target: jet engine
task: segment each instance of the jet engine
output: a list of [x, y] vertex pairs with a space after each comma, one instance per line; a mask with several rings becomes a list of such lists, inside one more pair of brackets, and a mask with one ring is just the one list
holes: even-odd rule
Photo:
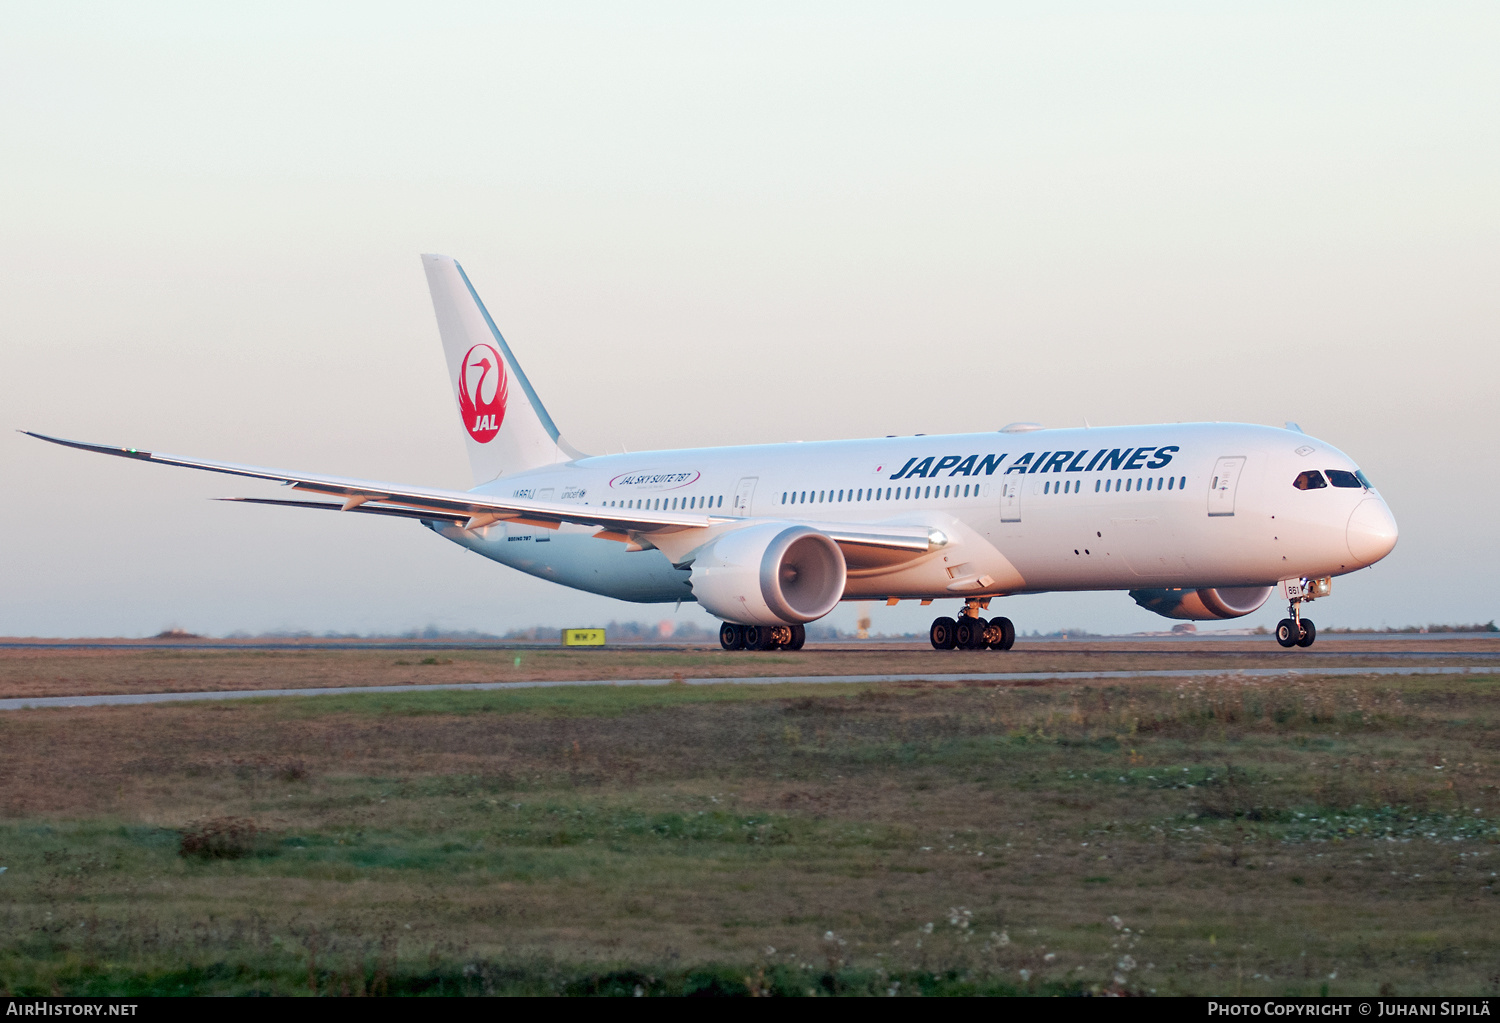
[[1226, 619], [1244, 616], [1260, 608], [1273, 592], [1274, 586], [1250, 586], [1189, 589], [1153, 589], [1128, 591], [1139, 606], [1165, 617], [1177, 619], [1200, 620]]
[[846, 566], [842, 551], [832, 538], [809, 527], [779, 523], [767, 523], [726, 532], [699, 549], [691, 566], [690, 585], [698, 602], [715, 616], [737, 624], [768, 625], [803, 623], [818, 619], [833, 609], [845, 592]]

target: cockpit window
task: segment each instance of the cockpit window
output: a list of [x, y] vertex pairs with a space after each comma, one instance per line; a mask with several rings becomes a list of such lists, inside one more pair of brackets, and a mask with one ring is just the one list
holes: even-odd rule
[[1316, 470], [1307, 470], [1297, 475], [1293, 483], [1294, 488], [1301, 490], [1308, 490], [1325, 488], [1327, 484], [1321, 473]]
[[1334, 469], [1328, 469], [1327, 474], [1330, 483], [1337, 488], [1362, 488], [1364, 485], [1355, 473], [1344, 470]]
[[1355, 474], [1356, 478], [1363, 484], [1366, 489], [1374, 490], [1373, 485], [1362, 471], [1356, 469]]

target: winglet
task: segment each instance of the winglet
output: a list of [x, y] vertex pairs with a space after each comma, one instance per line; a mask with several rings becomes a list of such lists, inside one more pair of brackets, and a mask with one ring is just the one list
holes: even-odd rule
[[138, 449], [67, 440], [27, 430], [16, 430], [22, 434], [54, 444], [99, 453], [145, 460], [152, 460], [152, 452]]

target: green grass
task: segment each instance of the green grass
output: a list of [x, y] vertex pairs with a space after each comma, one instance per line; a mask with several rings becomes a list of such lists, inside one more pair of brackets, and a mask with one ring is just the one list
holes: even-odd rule
[[[1500, 987], [1500, 938], [1494, 933], [1500, 830], [1494, 680], [1408, 678], [998, 687], [724, 686], [609, 687], [408, 694], [26, 713], [1, 720], [0, 992], [93, 994], [246, 993], [901, 994], [1133, 992], [1279, 994], [1494, 994]], [[181, 835], [229, 815], [254, 823], [233, 859], [182, 855]]]

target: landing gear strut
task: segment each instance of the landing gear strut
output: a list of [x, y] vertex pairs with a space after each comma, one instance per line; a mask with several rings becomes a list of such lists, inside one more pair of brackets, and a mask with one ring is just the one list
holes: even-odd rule
[[1328, 595], [1331, 589], [1331, 578], [1287, 580], [1281, 584], [1281, 588], [1289, 603], [1289, 617], [1279, 621], [1276, 631], [1276, 638], [1279, 645], [1285, 648], [1298, 647], [1310, 647], [1316, 639], [1316, 628], [1312, 620], [1301, 617], [1301, 605], [1305, 602], [1310, 602], [1318, 597]]
[[957, 619], [942, 617], [935, 619], [930, 628], [929, 637], [933, 649], [1008, 650], [1014, 645], [1015, 633], [1013, 624], [1008, 618], [1000, 617], [988, 620], [980, 616], [980, 611], [988, 606], [989, 598], [969, 598]]
[[719, 637], [722, 648], [726, 650], [750, 649], [755, 650], [800, 650], [805, 642], [806, 634], [805, 627], [801, 624], [766, 626], [748, 626], [725, 622], [721, 624]]

